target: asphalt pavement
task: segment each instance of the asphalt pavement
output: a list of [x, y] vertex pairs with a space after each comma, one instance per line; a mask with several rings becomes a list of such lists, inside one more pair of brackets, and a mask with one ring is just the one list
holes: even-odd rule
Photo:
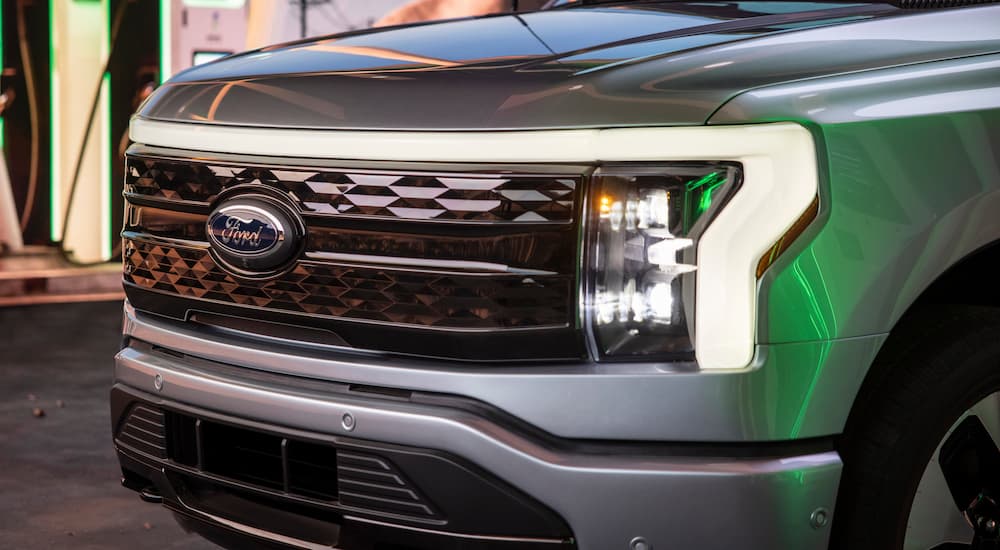
[[158, 548], [163, 549], [208, 550], [215, 546], [178, 528], [170, 513], [158, 505], [141, 502], [135, 493], [122, 487], [111, 440], [108, 396], [112, 375], [112, 359], [120, 343], [121, 302], [89, 302], [0, 308], [0, 550], [69, 549], [77, 550]]

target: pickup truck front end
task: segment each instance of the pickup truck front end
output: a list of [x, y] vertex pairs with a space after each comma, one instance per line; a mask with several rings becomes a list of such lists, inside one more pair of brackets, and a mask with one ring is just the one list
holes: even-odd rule
[[[681, 2], [566, 8], [353, 34], [253, 51], [182, 73], [150, 98], [133, 120], [126, 169], [124, 339], [111, 396], [113, 429], [125, 485], [175, 511], [183, 524], [231, 547], [343, 548], [348, 550], [497, 549], [827, 548], [843, 467], [836, 445], [866, 374], [892, 327], [847, 323], [816, 266], [852, 256], [854, 197], [835, 194], [830, 183], [855, 174], [839, 153], [849, 144], [835, 123], [818, 123], [823, 102], [789, 91], [799, 81], [841, 80], [829, 89], [847, 95], [866, 82], [844, 74], [896, 61], [916, 65], [987, 50], [994, 7], [946, 40], [901, 46], [887, 37], [919, 33], [929, 23], [886, 4], [803, 4], [790, 13], [776, 3], [726, 8]], [[857, 37], [845, 50], [813, 64], [808, 55], [849, 35]], [[872, 275], [855, 288], [879, 287], [884, 274]], [[887, 231], [872, 241], [893, 244]]]

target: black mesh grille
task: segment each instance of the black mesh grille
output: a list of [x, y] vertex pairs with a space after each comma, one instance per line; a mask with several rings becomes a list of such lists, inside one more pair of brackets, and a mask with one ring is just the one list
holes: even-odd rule
[[162, 411], [142, 405], [135, 405], [120, 426], [117, 436], [119, 442], [135, 450], [156, 458], [166, 458], [166, 450], [167, 446], [164, 415]]

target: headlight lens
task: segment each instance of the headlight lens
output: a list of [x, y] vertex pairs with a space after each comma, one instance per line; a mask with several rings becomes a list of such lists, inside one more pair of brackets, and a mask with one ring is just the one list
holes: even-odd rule
[[657, 358], [676, 360], [693, 359], [694, 293], [698, 237], [739, 185], [741, 177], [740, 166], [734, 163], [678, 163], [666, 165], [612, 165], [603, 167], [595, 173], [590, 199], [588, 280], [585, 305], [593, 339], [600, 359]]

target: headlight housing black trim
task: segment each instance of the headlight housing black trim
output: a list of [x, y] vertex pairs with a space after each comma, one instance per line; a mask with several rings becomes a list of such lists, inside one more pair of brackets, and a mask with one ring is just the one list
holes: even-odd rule
[[597, 360], [655, 360], [694, 361], [694, 313], [698, 239], [742, 183], [741, 164], [726, 162], [671, 162], [603, 165], [593, 174], [587, 200], [583, 296], [581, 302], [593, 354]]

